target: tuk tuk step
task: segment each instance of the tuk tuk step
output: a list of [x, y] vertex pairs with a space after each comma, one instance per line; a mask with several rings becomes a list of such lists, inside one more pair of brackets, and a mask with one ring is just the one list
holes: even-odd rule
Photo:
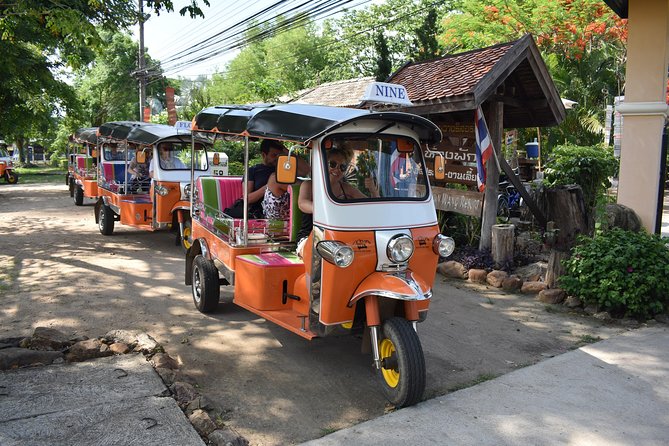
[[319, 335], [309, 330], [309, 320], [308, 315], [291, 309], [283, 310], [272, 310], [266, 311], [260, 310], [244, 303], [235, 301], [236, 304], [267, 320], [291, 331], [308, 340], [310, 340]]

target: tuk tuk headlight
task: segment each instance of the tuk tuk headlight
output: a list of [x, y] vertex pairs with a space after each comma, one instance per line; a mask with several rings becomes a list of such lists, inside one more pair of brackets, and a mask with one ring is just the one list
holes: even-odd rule
[[442, 257], [446, 257], [450, 256], [453, 252], [455, 248], [455, 242], [451, 237], [445, 236], [442, 234], [438, 234], [433, 241], [433, 251], [437, 254]]
[[190, 183], [185, 185], [183, 190], [184, 200], [190, 200], [191, 192], [191, 185]]
[[350, 266], [354, 258], [354, 253], [351, 247], [339, 241], [326, 241], [322, 241], [317, 244], [317, 250], [321, 257], [330, 263], [343, 268]]
[[410, 259], [414, 251], [414, 244], [412, 238], [405, 234], [400, 234], [392, 237], [387, 246], [387, 255], [390, 260], [396, 263], [405, 263]]

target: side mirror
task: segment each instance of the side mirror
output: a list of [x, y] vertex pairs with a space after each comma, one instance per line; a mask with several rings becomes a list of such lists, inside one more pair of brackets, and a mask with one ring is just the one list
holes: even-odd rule
[[212, 163], [214, 164], [212, 165], [218, 166], [220, 163], [220, 155], [217, 151], [215, 154], [214, 152]]
[[400, 153], [412, 153], [414, 149], [414, 144], [409, 140], [405, 138], [400, 138], [397, 142], [397, 148]]
[[136, 152], [136, 160], [137, 162], [142, 164], [146, 162], [146, 154], [143, 150]]
[[296, 182], [297, 172], [297, 159], [295, 156], [287, 155], [283, 155], [278, 158], [277, 166], [276, 179], [278, 183], [285, 184], [292, 184]]
[[445, 161], [443, 156], [444, 155], [440, 154], [435, 156], [434, 161], [434, 174], [435, 180], [441, 181], [445, 179]]

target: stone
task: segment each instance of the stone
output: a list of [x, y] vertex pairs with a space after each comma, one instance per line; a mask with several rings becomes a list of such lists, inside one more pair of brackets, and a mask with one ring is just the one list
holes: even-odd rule
[[486, 283], [486, 279], [488, 274], [486, 270], [480, 269], [470, 269], [468, 272], [468, 277], [471, 282], [482, 283]]
[[641, 221], [638, 215], [630, 208], [621, 204], [611, 203], [606, 205], [605, 211], [606, 215], [606, 223], [608, 228], [610, 229], [615, 227], [635, 232], [639, 232], [642, 227]]
[[203, 436], [207, 436], [214, 431], [217, 427], [215, 423], [211, 419], [206, 411], [199, 409], [197, 409], [188, 417], [190, 422], [198, 433]]
[[546, 289], [542, 290], [538, 293], [537, 300], [544, 303], [551, 304], [559, 304], [563, 302], [566, 297], [566, 293], [564, 290], [557, 288], [553, 289]]
[[156, 367], [155, 370], [161, 378], [165, 385], [169, 387], [170, 386], [181, 379], [180, 374], [174, 370], [160, 367]]
[[155, 368], [165, 368], [175, 370], [179, 368], [179, 365], [176, 360], [166, 353], [158, 353], [153, 356], [151, 360]]
[[581, 307], [582, 303], [581, 299], [575, 296], [568, 296], [563, 304], [569, 308], [574, 308]]
[[528, 281], [523, 283], [521, 287], [521, 293], [526, 294], [536, 294], [543, 290], [547, 288], [546, 283], [537, 281]]
[[467, 279], [467, 270], [463, 264], [456, 261], [451, 260], [439, 264], [437, 268], [438, 272], [446, 277], [452, 278], [463, 279]]
[[46, 365], [51, 364], [58, 360], [63, 358], [63, 353], [59, 351], [41, 351], [15, 347], [11, 347], [0, 350], [0, 370], [6, 370], [29, 366]]
[[11, 338], [6, 338], [0, 339], [0, 349], [5, 348], [15, 347], [19, 347], [21, 342], [24, 338], [20, 337], [9, 337]]
[[97, 339], [88, 339], [90, 340], [80, 341], [71, 346], [66, 356], [67, 361], [72, 362], [76, 362], [109, 355], [105, 352], [101, 352], [101, 346], [103, 345], [101, 341]]
[[122, 342], [115, 342], [109, 346], [110, 350], [115, 354], [125, 354], [129, 352], [130, 350], [129, 346], [126, 343]]
[[248, 446], [249, 444], [248, 440], [247, 440], [230, 429], [226, 428], [227, 429], [218, 429], [209, 434], [207, 438], [212, 445], [217, 446]]
[[72, 345], [67, 334], [55, 329], [46, 327], [36, 327], [27, 347], [36, 350], [60, 350], [69, 346]]
[[508, 277], [508, 273], [504, 271], [500, 270], [494, 270], [487, 274], [486, 278], [486, 282], [492, 286], [497, 288], [501, 288], [503, 280]]
[[215, 410], [216, 407], [212, 400], [211, 400], [205, 396], [201, 395], [192, 400], [188, 405], [186, 409], [186, 413], [189, 414], [199, 409], [207, 411]]
[[588, 305], [584, 308], [584, 312], [590, 315], [593, 315], [597, 313], [598, 311], [598, 307], [595, 305]]
[[137, 344], [135, 348], [140, 350], [146, 354], [152, 354], [156, 352], [160, 345], [155, 339], [146, 333], [141, 333], [137, 335], [136, 340]]
[[598, 312], [593, 315], [594, 318], [599, 320], [606, 321], [610, 321], [612, 318], [609, 312], [605, 311], [601, 311], [603, 312]]
[[514, 270], [514, 274], [518, 275], [524, 282], [533, 282], [540, 281], [542, 277], [545, 277], [548, 265], [547, 262], [536, 262], [518, 268]]
[[136, 343], [137, 337], [137, 333], [133, 331], [123, 330], [111, 330], [105, 334], [104, 338], [116, 342], [120, 342], [124, 343], [128, 345], [132, 345]]
[[170, 390], [177, 402], [181, 405], [186, 405], [199, 396], [197, 390], [190, 384], [181, 381], [177, 381], [170, 386]]
[[519, 290], [522, 286], [523, 282], [521, 278], [516, 275], [512, 275], [502, 280], [501, 286], [503, 290], [509, 292], [513, 292]]

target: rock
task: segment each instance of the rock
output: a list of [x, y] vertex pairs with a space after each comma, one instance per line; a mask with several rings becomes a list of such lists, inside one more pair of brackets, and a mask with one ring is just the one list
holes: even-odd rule
[[564, 290], [557, 288], [553, 289], [545, 289], [540, 291], [536, 299], [543, 303], [552, 304], [557, 304], [561, 303], [565, 300], [566, 296], [566, 292]]
[[103, 352], [101, 351], [102, 343], [99, 339], [88, 339], [90, 340], [80, 341], [74, 344], [66, 355], [67, 362], [76, 362], [109, 355], [112, 351]]
[[115, 354], [125, 354], [129, 352], [130, 350], [129, 346], [125, 343], [121, 342], [116, 342], [112, 344], [111, 344], [109, 348]]
[[593, 315], [593, 317], [599, 320], [606, 321], [608, 321], [612, 319], [610, 313], [609, 313], [606, 311], [601, 311], [603, 312], [598, 312]]
[[249, 444], [248, 440], [240, 436], [230, 429], [218, 429], [208, 435], [208, 439], [212, 445], [217, 446], [248, 446]]
[[534, 263], [517, 268], [513, 273], [517, 275], [525, 282], [536, 282], [541, 280], [545, 276], [547, 269], [547, 262], [536, 262]]
[[176, 360], [169, 355], [165, 353], [158, 353], [153, 356], [151, 360], [155, 368], [165, 368], [175, 370], [179, 368], [179, 365]]
[[488, 274], [486, 270], [480, 269], [470, 269], [468, 272], [468, 277], [471, 282], [482, 283], [486, 283], [486, 279]]
[[182, 405], [186, 405], [199, 396], [197, 390], [190, 384], [181, 381], [177, 381], [172, 384], [170, 388], [175, 399]]
[[46, 327], [37, 327], [34, 331], [32, 338], [30, 340], [28, 348], [36, 350], [60, 350], [73, 344], [71, 343], [67, 334], [55, 329]]
[[588, 314], [593, 315], [597, 313], [598, 311], [598, 307], [595, 305], [589, 305], [584, 308], [584, 312]]
[[160, 345], [155, 339], [146, 333], [141, 333], [137, 335], [136, 340], [137, 344], [135, 348], [141, 351], [146, 354], [152, 354], [156, 352]]
[[24, 338], [18, 337], [13, 337], [9, 338], [6, 338], [0, 339], [0, 349], [8, 348], [13, 347], [19, 347], [21, 342]]
[[508, 273], [504, 271], [498, 270], [494, 270], [487, 274], [486, 278], [486, 282], [492, 286], [497, 288], [501, 288], [503, 280], [508, 277]]
[[513, 275], [503, 279], [503, 280], [501, 285], [502, 289], [508, 292], [518, 291], [522, 287], [523, 281], [517, 275]]
[[177, 381], [180, 380], [180, 374], [174, 370], [160, 367], [156, 367], [155, 370], [159, 375], [166, 386], [170, 386]]
[[621, 204], [611, 203], [606, 205], [606, 221], [608, 229], [616, 227], [635, 232], [639, 232], [642, 227], [641, 221], [637, 214], [632, 209]]
[[186, 413], [189, 414], [199, 409], [209, 411], [217, 409], [214, 403], [210, 399], [205, 396], [201, 395], [192, 400], [188, 405], [186, 409]]
[[575, 296], [568, 296], [565, 301], [564, 304], [569, 308], [576, 308], [582, 306], [582, 302], [581, 299]]
[[452, 278], [463, 279], [467, 279], [467, 270], [464, 265], [456, 261], [451, 260], [442, 263], [438, 265], [437, 270], [438, 272], [446, 277]]
[[521, 289], [521, 293], [528, 294], [536, 294], [543, 290], [545, 290], [547, 287], [546, 283], [542, 282], [534, 281], [523, 282]]
[[11, 347], [0, 350], [0, 370], [7, 370], [22, 367], [51, 364], [60, 359], [62, 362], [63, 353], [59, 351], [38, 351], [15, 347]]
[[188, 418], [195, 429], [199, 434], [203, 436], [207, 436], [214, 431], [217, 427], [215, 423], [211, 419], [206, 411], [199, 409], [193, 412]]
[[31, 343], [31, 338], [23, 338], [19, 343], [19, 347], [24, 348], [29, 348]]
[[137, 333], [132, 331], [124, 330], [111, 330], [105, 334], [104, 338], [116, 342], [121, 342], [130, 345], [135, 344], [137, 339]]

